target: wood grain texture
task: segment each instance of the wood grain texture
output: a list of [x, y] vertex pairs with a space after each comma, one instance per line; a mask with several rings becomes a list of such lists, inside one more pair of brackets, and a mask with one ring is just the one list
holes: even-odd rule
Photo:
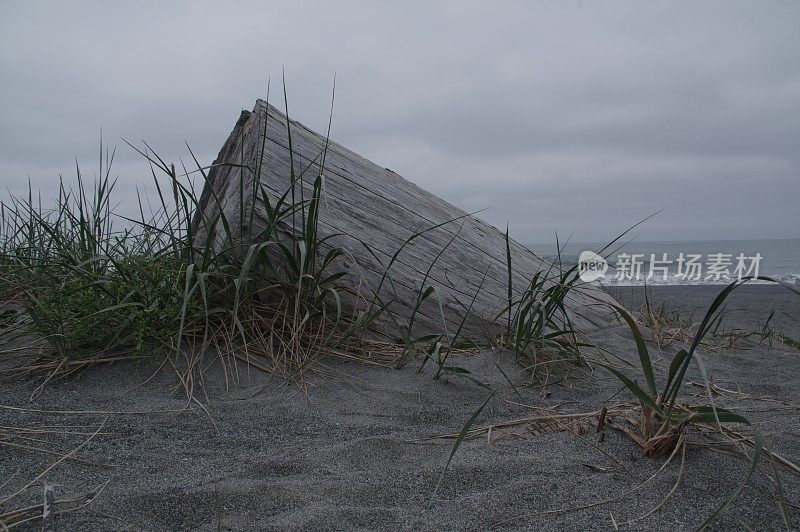
[[[403, 327], [407, 325], [427, 270], [435, 260], [427, 284], [435, 287], [439, 297], [426, 300], [414, 321], [412, 336], [455, 330], [474, 297], [474, 302], [461, 338], [480, 339], [500, 333], [505, 318], [497, 320], [508, 300], [505, 237], [501, 231], [430, 193], [388, 169], [376, 165], [335, 142], [330, 142], [321, 167], [326, 138], [294, 121], [289, 121], [293, 159], [290, 155], [286, 115], [259, 99], [252, 112], [243, 112], [208, 175], [208, 181], [199, 201], [204, 220], [213, 219], [222, 211], [230, 223], [232, 232], [248, 241], [265, 226], [266, 215], [262, 203], [253, 197], [254, 172], [240, 167], [260, 168], [259, 184], [273, 200], [291, 188], [291, 160], [296, 174], [303, 177], [295, 183], [294, 198], [310, 199], [316, 175], [323, 174], [323, 192], [319, 229], [320, 238], [333, 235], [328, 244], [344, 249], [348, 254], [335, 265], [348, 272], [339, 283], [349, 291], [342, 300], [347, 313], [367, 308], [392, 256], [414, 232], [432, 228], [403, 248], [380, 291], [381, 300], [386, 301]], [[609, 324], [610, 314], [600, 301], [612, 301], [608, 295], [583, 286], [568, 295], [569, 316], [579, 329], [592, 329]], [[549, 268], [545, 262], [516, 241], [511, 244], [514, 292], [525, 289], [534, 273]], [[400, 336], [387, 319], [377, 321], [374, 331], [394, 340]], [[290, 239], [293, 233], [291, 221], [280, 226], [281, 233]], [[206, 238], [200, 217], [195, 218], [198, 240]], [[242, 207], [247, 213], [252, 206], [255, 213], [251, 224], [240, 216]], [[215, 246], [227, 245], [223, 234], [217, 231]]]

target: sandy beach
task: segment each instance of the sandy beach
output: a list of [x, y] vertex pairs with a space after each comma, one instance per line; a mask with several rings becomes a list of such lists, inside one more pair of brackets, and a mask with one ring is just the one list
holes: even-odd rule
[[[458, 450], [435, 498], [433, 493], [454, 441], [430, 437], [459, 431], [467, 419], [489, 397], [489, 390], [466, 380], [432, 381], [430, 371], [400, 370], [331, 359], [336, 376], [311, 376], [303, 387], [239, 366], [239, 381], [226, 390], [219, 364], [211, 364], [204, 374], [208, 413], [186, 402], [171, 371], [152, 374], [155, 364], [95, 366], [73, 380], [48, 384], [31, 403], [36, 382], [4, 381], [0, 397], [0, 425], [11, 427], [73, 427], [74, 432], [101, 432], [46, 476], [60, 499], [105, 485], [103, 491], [86, 509], [56, 516], [59, 530], [114, 530], [487, 529], [639, 529], [662, 530], [695, 528], [718, 507], [749, 466], [742, 458], [689, 445], [683, 468], [676, 458], [644, 486], [611, 503], [576, 509], [626, 493], [659, 471], [665, 458], [645, 458], [640, 449], [619, 431], [609, 430], [603, 443], [598, 443], [592, 426], [573, 432], [530, 431], [525, 427], [465, 441]], [[800, 457], [800, 393], [797, 350], [778, 342], [771, 347], [747, 344], [702, 353], [714, 384], [724, 391], [716, 401], [748, 416], [765, 432], [774, 451], [796, 462]], [[571, 412], [592, 411], [629, 397], [606, 372], [571, 366], [553, 370], [548, 383], [525, 388], [523, 372], [507, 353], [491, 351], [457, 360], [497, 391], [476, 422], [475, 427], [532, 416], [535, 408]], [[716, 526], [726, 529], [776, 529], [784, 526], [772, 485], [759, 472]], [[800, 299], [768, 286], [745, 287], [732, 302], [737, 326], [749, 327], [773, 305], [797, 317]], [[0, 445], [0, 477], [15, 488], [57, 458], [44, 453]], [[685, 311], [705, 306], [716, 290], [693, 287], [656, 289], [653, 296]], [[623, 325], [595, 333], [589, 340], [631, 358], [636, 351]], [[86, 440], [86, 435], [43, 434], [38, 437], [62, 453]], [[790, 504], [800, 504], [800, 478], [781, 469], [781, 480]], [[672, 488], [682, 469], [682, 479], [661, 509], [642, 519]], [[619, 297], [635, 309], [642, 295], [627, 288]], [[685, 394], [701, 393], [697, 375], [690, 376]], [[800, 526], [798, 507], [787, 506], [792, 526]], [[100, 411], [108, 413], [44, 413], [32, 411]], [[41, 493], [28, 493], [27, 501], [38, 504]]]
[[[800, 338], [800, 299], [790, 291], [777, 285], [759, 284], [745, 284], [734, 291], [726, 301], [726, 317], [722, 327], [728, 330], [737, 329], [745, 331], [753, 331], [762, 328], [771, 311], [776, 311], [771, 322], [777, 329], [793, 338]], [[659, 307], [664, 303], [666, 311], [677, 311], [682, 318], [697, 321], [701, 321], [709, 306], [724, 286], [716, 285], [697, 285], [695, 286], [658, 286], [648, 287], [648, 293], [652, 306]], [[607, 289], [616, 299], [630, 309], [641, 309], [645, 303], [645, 291], [640, 287], [617, 287]]]

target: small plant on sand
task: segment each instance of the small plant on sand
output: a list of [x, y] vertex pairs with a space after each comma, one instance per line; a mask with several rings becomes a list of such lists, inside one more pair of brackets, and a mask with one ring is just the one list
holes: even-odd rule
[[[733, 290], [750, 279], [746, 278], [734, 282], [725, 287], [715, 299], [708, 310], [688, 348], [680, 348], [670, 361], [667, 374], [657, 380], [644, 337], [633, 316], [621, 307], [613, 305], [614, 310], [627, 324], [635, 341], [639, 362], [640, 377], [644, 381], [643, 385], [613, 365], [602, 362], [598, 363], [619, 379], [638, 401], [638, 423], [628, 415], [625, 408], [616, 411], [609, 419], [623, 419], [623, 424], [614, 426], [622, 430], [641, 446], [646, 456], [668, 455], [673, 456], [677, 449], [685, 445], [687, 431], [692, 427], [703, 428], [706, 432], [719, 434], [728, 438], [747, 457], [747, 448], [740, 442], [747, 442], [750, 447], [750, 467], [737, 486], [725, 499], [720, 507], [702, 523], [701, 528], [705, 528], [719, 517], [739, 494], [755, 471], [765, 448], [764, 436], [747, 418], [730, 410], [716, 406], [705, 366], [697, 350], [706, 335], [717, 327], [723, 303]], [[695, 404], [681, 397], [681, 391], [689, 366], [693, 361], [696, 365], [706, 389], [707, 404]], [[730, 424], [748, 425], [753, 433], [752, 439], [746, 439], [726, 427]], [[659, 379], [662, 384], [660, 391], [658, 384]]]
[[557, 257], [550, 263], [547, 269], [534, 272], [527, 286], [517, 294], [513, 285], [513, 270], [511, 244], [508, 227], [505, 234], [507, 286], [507, 305], [498, 316], [498, 320], [506, 317], [506, 332], [500, 340], [502, 346], [511, 349], [531, 372], [533, 378], [541, 364], [551, 362], [555, 354], [557, 359], [569, 359], [580, 363], [582, 359], [580, 348], [565, 302], [568, 295], [580, 281], [577, 265], [565, 270], [561, 265], [561, 246], [556, 239]]
[[[581, 365], [585, 363], [580, 348], [586, 346], [579, 339], [568, 310], [566, 302], [572, 293], [580, 290], [582, 286], [578, 263], [566, 269], [562, 262], [563, 247], [556, 234], [556, 254], [546, 269], [532, 272], [530, 280], [520, 292], [513, 284], [513, 260], [508, 226], [505, 237], [507, 287], [506, 305], [497, 317], [496, 322], [505, 318], [505, 332], [500, 338], [499, 344], [515, 353], [522, 364], [531, 371], [531, 378], [535, 376], [540, 365], [546, 367], [552, 363], [566, 360]], [[643, 219], [624, 231], [598, 251], [602, 255], [635, 228], [656, 214]]]

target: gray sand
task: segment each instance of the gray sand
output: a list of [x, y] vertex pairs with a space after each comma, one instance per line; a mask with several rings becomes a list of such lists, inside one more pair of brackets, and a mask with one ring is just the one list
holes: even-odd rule
[[[725, 301], [726, 313], [725, 328], [752, 331], [762, 328], [771, 311], [776, 310], [771, 323], [781, 331], [795, 339], [800, 338], [800, 297], [783, 287], [774, 285], [745, 284], [734, 291]], [[664, 303], [666, 309], [678, 310], [681, 316], [697, 321], [701, 321], [709, 306], [724, 286], [694, 286], [688, 287], [656, 286], [648, 288], [648, 293], [652, 306], [659, 307]], [[629, 309], [641, 309], [645, 304], [644, 290], [638, 287], [616, 287], [608, 291]]]
[[[59, 516], [58, 529], [73, 530], [440, 529], [483, 529], [490, 527], [529, 529], [612, 529], [612, 517], [618, 524], [638, 517], [660, 502], [675, 481], [679, 459], [672, 463], [648, 486], [618, 502], [584, 510], [547, 514], [543, 512], [583, 505], [625, 492], [657, 471], [665, 459], [644, 458], [639, 448], [618, 432], [609, 431], [604, 443], [598, 445], [593, 434], [524, 434], [487, 445], [485, 438], [466, 441], [458, 451], [434, 502], [430, 497], [452, 446], [452, 440], [423, 440], [428, 436], [458, 431], [490, 392], [468, 380], [432, 381], [430, 373], [332, 361], [342, 377], [310, 377], [305, 388], [280, 382], [254, 370], [226, 392], [219, 367], [210, 367], [205, 376], [213, 422], [198, 407], [179, 413], [108, 415], [104, 431], [75, 455], [103, 466], [64, 462], [48, 475], [60, 497], [84, 491], [109, 479], [110, 483], [92, 505], [77, 513]], [[160, 411], [184, 409], [186, 400], [172, 391], [177, 379], [167, 371], [144, 383], [153, 368], [121, 364], [91, 369], [75, 380], [48, 385], [33, 403], [28, 401], [34, 383], [3, 382], [0, 403], [30, 408], [68, 410]], [[491, 382], [499, 394], [478, 419], [478, 425], [531, 415], [530, 410], [508, 401], [575, 412], [597, 410], [620, 390], [620, 384], [601, 372], [590, 378], [581, 369], [543, 388], [512, 390], [498, 366], [516, 383], [523, 377], [507, 353], [489, 352], [455, 361]], [[692, 529], [715, 509], [748, 467], [742, 459], [690, 446], [682, 483], [662, 510], [623, 529]], [[800, 404], [799, 351], [785, 346], [744, 345], [703, 354], [716, 384], [755, 395], [769, 394], [794, 405]], [[745, 413], [766, 432], [775, 451], [800, 462], [800, 407], [774, 402], [719, 399]], [[759, 474], [720, 521], [719, 528], [777, 529], [784, 526], [769, 483]], [[54, 460], [38, 453], [0, 446], [0, 486], [10, 474], [13, 487]], [[27, 413], [0, 409], [0, 426], [80, 425], [94, 430], [106, 416]], [[596, 334], [590, 339], [621, 355], [634, 357], [634, 346], [621, 326]], [[699, 304], [708, 295], [694, 289], [662, 288], [659, 298]], [[782, 471], [781, 478], [791, 503], [800, 505], [800, 479]], [[777, 297], [757, 286], [740, 300], [762, 313], [765, 297]], [[53, 440], [66, 452], [83, 438], [60, 435]], [[797, 302], [784, 301], [789, 315], [800, 316]], [[800, 510], [790, 509], [793, 526], [800, 526]], [[623, 392], [611, 402], [628, 397]]]

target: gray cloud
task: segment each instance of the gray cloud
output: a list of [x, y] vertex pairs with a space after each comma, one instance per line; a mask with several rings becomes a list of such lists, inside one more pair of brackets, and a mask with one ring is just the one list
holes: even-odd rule
[[0, 186], [18, 192], [27, 186], [27, 176], [46, 193], [60, 172], [73, 175], [76, 155], [90, 175], [95, 171], [100, 124], [107, 141], [118, 145], [119, 200], [126, 202], [150, 179], [146, 165], [118, 138], [145, 138], [173, 161], [185, 155], [185, 139], [205, 161], [211, 161], [243, 109], [265, 95], [267, 78], [272, 77], [271, 100], [279, 101], [281, 67], [285, 64], [291, 115], [316, 129], [325, 128], [333, 71], [338, 73], [333, 139], [467, 209], [491, 208], [481, 216], [500, 226], [508, 220], [519, 238], [528, 241], [550, 241], [555, 230], [584, 241], [606, 239], [657, 209], [664, 212], [640, 231], [643, 238], [675, 240], [798, 236], [800, 185], [800, 33], [800, 2], [769, 0], [761, 2], [378, 2], [128, 3], [89, 2], [81, 4], [2, 2], [0, 22]]

